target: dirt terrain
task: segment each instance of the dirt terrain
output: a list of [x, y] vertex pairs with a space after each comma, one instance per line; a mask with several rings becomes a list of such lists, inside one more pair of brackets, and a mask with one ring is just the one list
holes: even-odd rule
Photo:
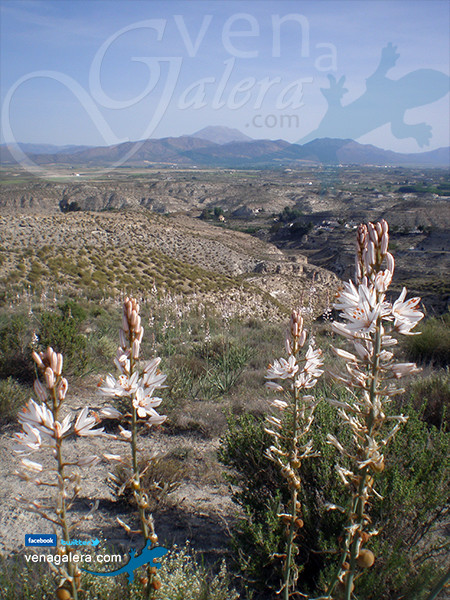
[[[219, 439], [205, 439], [194, 435], [170, 435], [162, 431], [153, 431], [142, 438], [142, 447], [145, 453], [152, 455], [177, 455], [184, 467], [181, 485], [159, 506], [154, 509], [154, 516], [160, 541], [170, 547], [175, 544], [183, 546], [188, 540], [197, 551], [204, 552], [209, 560], [216, 560], [227, 549], [228, 529], [237, 515], [237, 507], [232, 503], [230, 489], [223, 478], [215, 457]], [[83, 472], [82, 490], [71, 512], [72, 523], [87, 515], [94, 503], [98, 502], [98, 506], [91, 516], [77, 525], [75, 538], [86, 540], [100, 538], [102, 545], [129, 548], [130, 538], [116, 521], [118, 517], [137, 530], [137, 522], [133, 522], [135, 516], [126, 503], [118, 502], [106, 480], [108, 471], [113, 471], [115, 467], [103, 459], [103, 462]], [[2, 510], [0, 516], [0, 553], [8, 554], [22, 548], [24, 533], [51, 532], [51, 525], [36, 514], [27, 511], [14, 499], [19, 496], [40, 501], [45, 505], [47, 490], [22, 481], [13, 473], [19, 466], [19, 457], [14, 451], [13, 431], [20, 431], [17, 425], [11, 424], [0, 438], [0, 449], [3, 459], [0, 464], [0, 477], [2, 481]], [[80, 438], [66, 444], [67, 458], [71, 459], [77, 456], [107, 453], [127, 455], [128, 449], [126, 444], [109, 439], [97, 438]], [[112, 403], [96, 392], [96, 383], [93, 379], [88, 383], [70, 390], [66, 407], [76, 414], [85, 406], [99, 409]], [[210, 474], [205, 478], [205, 466], [209, 464]], [[42, 461], [45, 467], [50, 465], [51, 460], [47, 454], [47, 462]], [[42, 456], [34, 455], [30, 459], [40, 461]]]

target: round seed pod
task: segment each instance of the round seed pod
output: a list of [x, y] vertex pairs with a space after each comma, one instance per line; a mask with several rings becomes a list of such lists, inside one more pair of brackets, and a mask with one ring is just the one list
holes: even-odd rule
[[304, 524], [303, 520], [301, 518], [297, 518], [295, 522], [296, 526], [300, 529], [301, 528], [303, 528]]
[[158, 536], [155, 534], [151, 534], [149, 538], [152, 543], [152, 544], [156, 544], [158, 541]]
[[357, 563], [359, 567], [364, 568], [369, 568], [373, 565], [375, 561], [375, 557], [371, 550], [365, 549], [361, 549], [357, 558]]
[[65, 588], [61, 587], [56, 590], [56, 597], [60, 600], [72, 600], [72, 596], [70, 592]]

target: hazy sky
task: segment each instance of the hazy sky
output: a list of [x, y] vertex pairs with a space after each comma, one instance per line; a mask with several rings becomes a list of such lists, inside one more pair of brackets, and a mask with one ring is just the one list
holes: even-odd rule
[[[445, 0], [220, 1], [82, 0], [1, 0], [1, 68], [2, 142], [103, 145], [146, 138], [190, 134], [208, 125], [223, 125], [239, 129], [251, 137], [300, 141], [318, 128], [320, 137], [353, 137], [359, 141], [402, 152], [416, 152], [449, 145], [449, 3]], [[376, 71], [384, 48], [384, 71], [366, 87], [366, 79]]]

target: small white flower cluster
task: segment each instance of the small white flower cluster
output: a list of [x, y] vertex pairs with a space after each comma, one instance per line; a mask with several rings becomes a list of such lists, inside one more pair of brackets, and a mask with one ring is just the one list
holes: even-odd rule
[[387, 416], [384, 407], [393, 395], [400, 392], [393, 381], [418, 370], [414, 363], [395, 363], [393, 350], [397, 342], [395, 334], [414, 335], [412, 331], [424, 315], [418, 308], [420, 298], [414, 298], [405, 302], [406, 288], [394, 303], [386, 301], [386, 293], [391, 282], [394, 270], [394, 259], [388, 251], [389, 234], [387, 222], [383, 220], [378, 223], [358, 226], [357, 245], [356, 285], [349, 281], [338, 294], [334, 308], [339, 310], [343, 322], [332, 323], [332, 330], [346, 339], [351, 345], [350, 351], [333, 347], [334, 352], [345, 361], [346, 374], [334, 377], [345, 384], [350, 393], [349, 401], [329, 400], [337, 408], [341, 420], [351, 428], [353, 442], [352, 448], [346, 448], [332, 435], [328, 434], [328, 442], [333, 446], [355, 466], [350, 469], [337, 466], [338, 474], [351, 493], [350, 510], [332, 506], [349, 514], [342, 565], [338, 578], [346, 587], [351, 588], [356, 559], [361, 551], [361, 544], [367, 542], [376, 531], [368, 532], [364, 529], [370, 525], [370, 519], [365, 510], [372, 494], [376, 494], [372, 474], [379, 473], [384, 469], [384, 448], [406, 419], [403, 415]]
[[271, 403], [274, 412], [267, 417], [267, 426], [265, 430], [273, 439], [273, 444], [266, 451], [266, 456], [280, 467], [281, 472], [286, 479], [291, 492], [290, 507], [285, 511], [278, 515], [288, 526], [288, 531], [284, 570], [285, 575], [282, 589], [287, 593], [294, 586], [298, 575], [293, 558], [293, 550], [296, 533], [303, 525], [301, 504], [298, 500], [298, 493], [301, 487], [301, 479], [299, 471], [303, 460], [315, 455], [313, 449], [311, 440], [306, 440], [314, 418], [314, 412], [317, 402], [313, 396], [302, 392], [314, 387], [318, 379], [322, 374], [322, 351], [310, 344], [304, 358], [300, 355], [306, 341], [307, 332], [303, 327], [303, 319], [300, 312], [292, 311], [290, 325], [286, 338], [286, 350], [289, 357], [276, 360], [268, 368], [266, 375], [266, 387], [279, 393], [284, 391], [284, 399], [274, 399]]
[[[141, 322], [140, 311], [140, 306], [134, 298], [126, 298], [124, 302], [122, 325], [119, 331], [120, 344], [114, 362], [121, 374], [116, 380], [111, 374], [107, 375], [104, 382], [99, 387], [101, 393], [106, 396], [120, 398], [126, 397], [131, 398], [132, 407], [136, 410], [137, 417], [145, 420], [146, 426], [159, 425], [165, 421], [166, 416], [158, 414], [155, 409], [161, 404], [162, 399], [153, 396], [155, 390], [164, 387], [166, 376], [159, 371], [160, 358], [154, 358], [140, 371], [137, 361], [140, 354], [140, 347], [144, 332]], [[115, 409], [105, 409], [104, 416], [112, 418], [128, 417]], [[120, 436], [125, 439], [131, 438], [131, 432], [122, 428]]]
[[[316, 404], [314, 397], [310, 395], [301, 395], [302, 390], [306, 390], [314, 387], [318, 379], [322, 374], [322, 351], [310, 345], [304, 357], [299, 356], [306, 341], [307, 332], [303, 327], [303, 319], [300, 312], [292, 311], [290, 325], [286, 338], [287, 359], [283, 358], [276, 360], [268, 367], [265, 377], [267, 381], [265, 386], [277, 392], [285, 392], [285, 400], [275, 399], [271, 401], [271, 405], [279, 415], [272, 414], [267, 417], [268, 426], [265, 431], [274, 438], [274, 444], [266, 452], [269, 459], [279, 464], [284, 474], [293, 484], [297, 489], [301, 486], [299, 476], [295, 473], [301, 461], [312, 453], [312, 448], [309, 442], [303, 446], [298, 445], [299, 439], [307, 434], [312, 424], [314, 411]], [[283, 415], [287, 410], [292, 412], [294, 417], [294, 432], [283, 433], [284, 424]], [[276, 380], [284, 381], [288, 386], [284, 387]], [[291, 462], [295, 465], [293, 471]]]
[[[74, 415], [69, 413], [61, 420], [60, 411], [68, 390], [68, 381], [62, 376], [63, 356], [49, 347], [44, 354], [33, 352], [33, 358], [42, 374], [45, 384], [37, 378], [34, 383], [34, 390], [41, 403], [40, 405], [31, 398], [23, 410], [19, 415], [18, 419], [22, 426], [22, 431], [13, 435], [18, 444], [14, 449], [19, 454], [28, 454], [47, 448], [52, 449], [55, 458], [63, 440], [74, 434], [81, 436], [103, 435], [103, 428], [93, 429], [99, 420], [94, 416], [89, 416], [89, 409], [84, 407], [74, 422]], [[95, 456], [84, 456], [69, 464], [80, 466], [91, 466], [100, 460]], [[26, 459], [21, 461], [25, 469], [37, 472], [43, 471], [42, 465]], [[24, 479], [30, 479], [24, 472], [17, 473]]]

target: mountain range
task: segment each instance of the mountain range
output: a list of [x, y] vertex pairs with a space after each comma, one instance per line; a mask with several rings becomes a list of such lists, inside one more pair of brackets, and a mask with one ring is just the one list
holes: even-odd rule
[[[441, 148], [427, 152], [406, 154], [381, 149], [371, 145], [359, 143], [349, 139], [332, 139], [328, 138], [316, 139], [303, 145], [293, 144], [283, 140], [254, 140], [233, 128], [210, 126], [188, 136], [144, 140], [137, 142], [126, 142], [118, 145], [94, 147], [80, 146], [66, 146], [62, 147], [34, 144], [19, 144], [23, 151], [37, 165], [67, 165], [77, 167], [102, 167], [118, 165], [134, 166], [164, 166], [248, 168], [298, 167], [304, 165], [348, 165], [450, 167], [450, 148]], [[0, 161], [4, 166], [17, 163], [7, 144], [0, 147]]]

